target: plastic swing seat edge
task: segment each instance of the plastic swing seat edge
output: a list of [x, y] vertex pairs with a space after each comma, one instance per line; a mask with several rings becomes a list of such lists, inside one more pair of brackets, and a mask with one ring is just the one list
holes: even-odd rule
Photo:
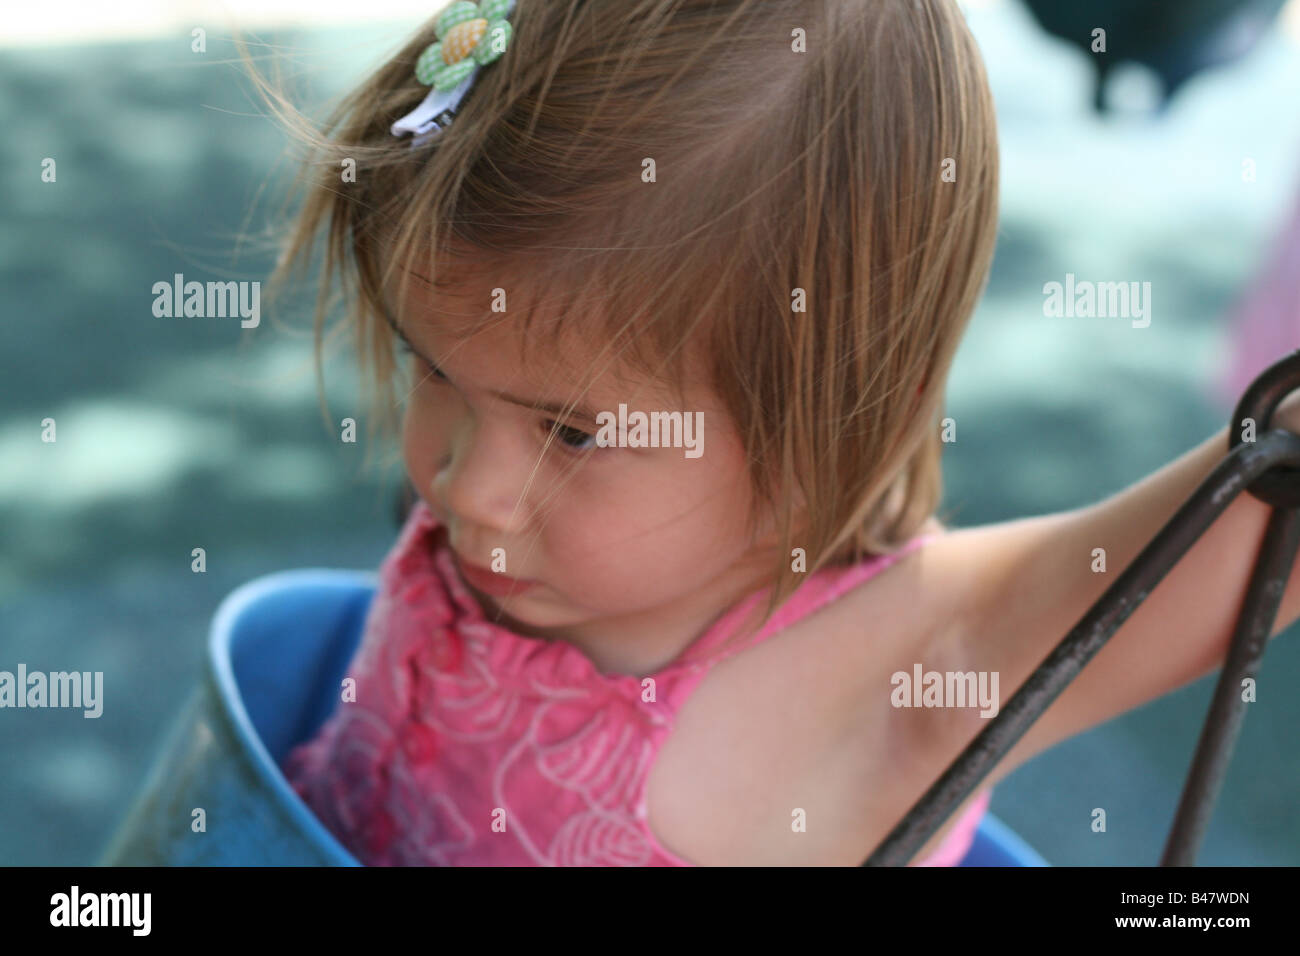
[[275, 572], [252, 579], [228, 594], [217, 608], [209, 632], [208, 651], [212, 677], [222, 706], [253, 767], [281, 808], [300, 829], [302, 836], [316, 847], [331, 865], [358, 867], [362, 865], [319, 820], [293, 789], [271, 756], [247, 708], [235, 672], [235, 646], [270, 601], [290, 601], [293, 595], [301, 594], [304, 599], [320, 599], [322, 592], [355, 594], [364, 590], [373, 591], [378, 582], [377, 572], [320, 568], [307, 568]]
[[1051, 865], [1040, 854], [1006, 823], [990, 812], [986, 812], [981, 819], [971, 846], [958, 866], [963, 867], [1047, 867]]

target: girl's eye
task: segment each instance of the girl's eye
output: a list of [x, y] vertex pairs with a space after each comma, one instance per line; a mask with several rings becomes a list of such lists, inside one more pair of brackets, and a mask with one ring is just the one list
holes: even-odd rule
[[566, 448], [577, 451], [584, 451], [595, 447], [594, 443], [596, 435], [571, 426], [565, 426], [552, 422], [546, 422], [547, 426], [554, 429], [556, 435]]

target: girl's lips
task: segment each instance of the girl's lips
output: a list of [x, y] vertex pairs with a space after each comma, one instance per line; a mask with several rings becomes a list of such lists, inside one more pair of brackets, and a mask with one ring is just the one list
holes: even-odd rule
[[515, 579], [502, 574], [466, 563], [459, 556], [455, 556], [455, 565], [468, 584], [484, 593], [498, 597], [520, 594], [534, 587], [537, 582], [525, 579]]

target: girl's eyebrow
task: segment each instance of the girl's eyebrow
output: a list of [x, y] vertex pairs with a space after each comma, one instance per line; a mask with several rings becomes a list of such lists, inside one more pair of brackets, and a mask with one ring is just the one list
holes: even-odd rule
[[[538, 402], [522, 398], [500, 390], [488, 389], [489, 394], [504, 401], [533, 410], [545, 412], [552, 415], [582, 419], [595, 422], [597, 413], [585, 405], [579, 405], [571, 408], [561, 403]], [[417, 349], [389, 314], [385, 317], [392, 330], [411, 351], [424, 361], [438, 374], [446, 377], [437, 363]]]

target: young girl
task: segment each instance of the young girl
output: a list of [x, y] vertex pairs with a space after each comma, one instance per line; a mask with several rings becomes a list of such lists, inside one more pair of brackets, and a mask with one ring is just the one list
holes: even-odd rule
[[[360, 360], [375, 376], [378, 420], [400, 403], [405, 467], [419, 499], [381, 570], [379, 587], [336, 713], [286, 760], [284, 771], [306, 803], [363, 863], [375, 865], [859, 865], [992, 716], [987, 705], [912, 706], [899, 681], [921, 671], [980, 673], [1007, 699], [1227, 452], [1226, 430], [1127, 492], [1089, 508], [989, 527], [946, 531], [933, 515], [940, 497], [941, 397], [954, 354], [989, 273], [997, 226], [998, 157], [993, 106], [976, 45], [952, 0], [487, 1], [450, 5], [346, 100], [331, 122], [282, 271], [306, 259], [321, 226], [329, 233], [319, 324], [335, 276], [347, 281]], [[1220, 663], [1269, 508], [1244, 494], [911, 862], [953, 866], [964, 856], [995, 782], [1046, 747], [1207, 673]], [[1278, 631], [1300, 613], [1295, 586], [1284, 597]]]

